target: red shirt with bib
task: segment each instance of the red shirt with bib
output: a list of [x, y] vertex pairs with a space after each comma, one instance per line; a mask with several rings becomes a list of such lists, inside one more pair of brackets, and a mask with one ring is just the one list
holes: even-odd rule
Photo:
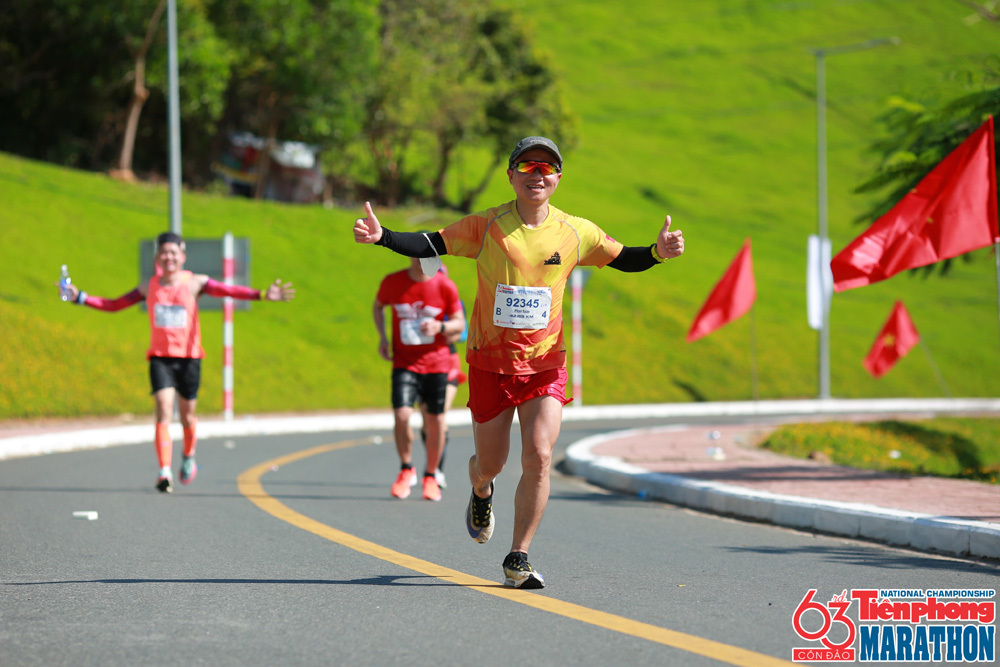
[[420, 333], [420, 323], [427, 319], [444, 320], [445, 316], [461, 310], [457, 286], [439, 271], [427, 281], [413, 281], [406, 269], [386, 276], [381, 283], [376, 297], [379, 302], [392, 308], [392, 338], [393, 368], [403, 368], [419, 374], [448, 373], [452, 367], [451, 355], [448, 343], [443, 335], [426, 336]]

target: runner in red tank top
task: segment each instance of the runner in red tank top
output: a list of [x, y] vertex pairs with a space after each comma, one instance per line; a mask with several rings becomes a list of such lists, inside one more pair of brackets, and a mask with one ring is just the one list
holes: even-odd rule
[[184, 240], [176, 233], [166, 232], [157, 237], [155, 263], [159, 273], [148, 281], [114, 300], [90, 295], [73, 285], [69, 286], [72, 302], [107, 312], [115, 312], [145, 300], [149, 313], [151, 333], [148, 354], [150, 378], [155, 405], [156, 426], [154, 440], [159, 469], [156, 488], [162, 492], [172, 492], [172, 442], [169, 431], [176, 393], [184, 437], [184, 454], [180, 474], [180, 482], [189, 484], [198, 473], [195, 460], [197, 395], [200, 383], [200, 361], [205, 355], [201, 342], [197, 298], [202, 294], [248, 300], [289, 301], [296, 295], [291, 284], [277, 280], [264, 292], [243, 286], [227, 285], [214, 280], [207, 275], [193, 273], [182, 268], [186, 258]]

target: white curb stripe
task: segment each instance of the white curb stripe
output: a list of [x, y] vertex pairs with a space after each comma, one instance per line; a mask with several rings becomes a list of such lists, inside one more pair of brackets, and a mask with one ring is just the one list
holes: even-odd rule
[[673, 474], [651, 472], [627, 463], [616, 457], [594, 456], [593, 448], [607, 441], [621, 439], [642, 433], [656, 433], [671, 429], [632, 429], [585, 438], [567, 448], [566, 462], [570, 472], [602, 487], [691, 508], [766, 522], [788, 527], [858, 538], [865, 538], [924, 550], [979, 557], [1000, 558], [1000, 524], [964, 520], [880, 507], [868, 504], [831, 501], [761, 491], [724, 483], [696, 480]]

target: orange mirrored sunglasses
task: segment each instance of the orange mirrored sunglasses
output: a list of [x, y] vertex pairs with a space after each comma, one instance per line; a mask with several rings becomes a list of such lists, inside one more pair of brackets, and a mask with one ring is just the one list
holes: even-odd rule
[[561, 173], [561, 169], [558, 165], [542, 161], [522, 161], [514, 164], [513, 169], [522, 173], [529, 174], [537, 172], [544, 176]]

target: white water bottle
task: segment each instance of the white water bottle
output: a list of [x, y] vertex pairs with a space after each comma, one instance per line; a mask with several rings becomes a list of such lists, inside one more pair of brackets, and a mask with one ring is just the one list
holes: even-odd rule
[[72, 281], [69, 275], [67, 265], [61, 265], [61, 276], [59, 282], [60, 299], [65, 302], [71, 300], [71, 291], [69, 287]]

